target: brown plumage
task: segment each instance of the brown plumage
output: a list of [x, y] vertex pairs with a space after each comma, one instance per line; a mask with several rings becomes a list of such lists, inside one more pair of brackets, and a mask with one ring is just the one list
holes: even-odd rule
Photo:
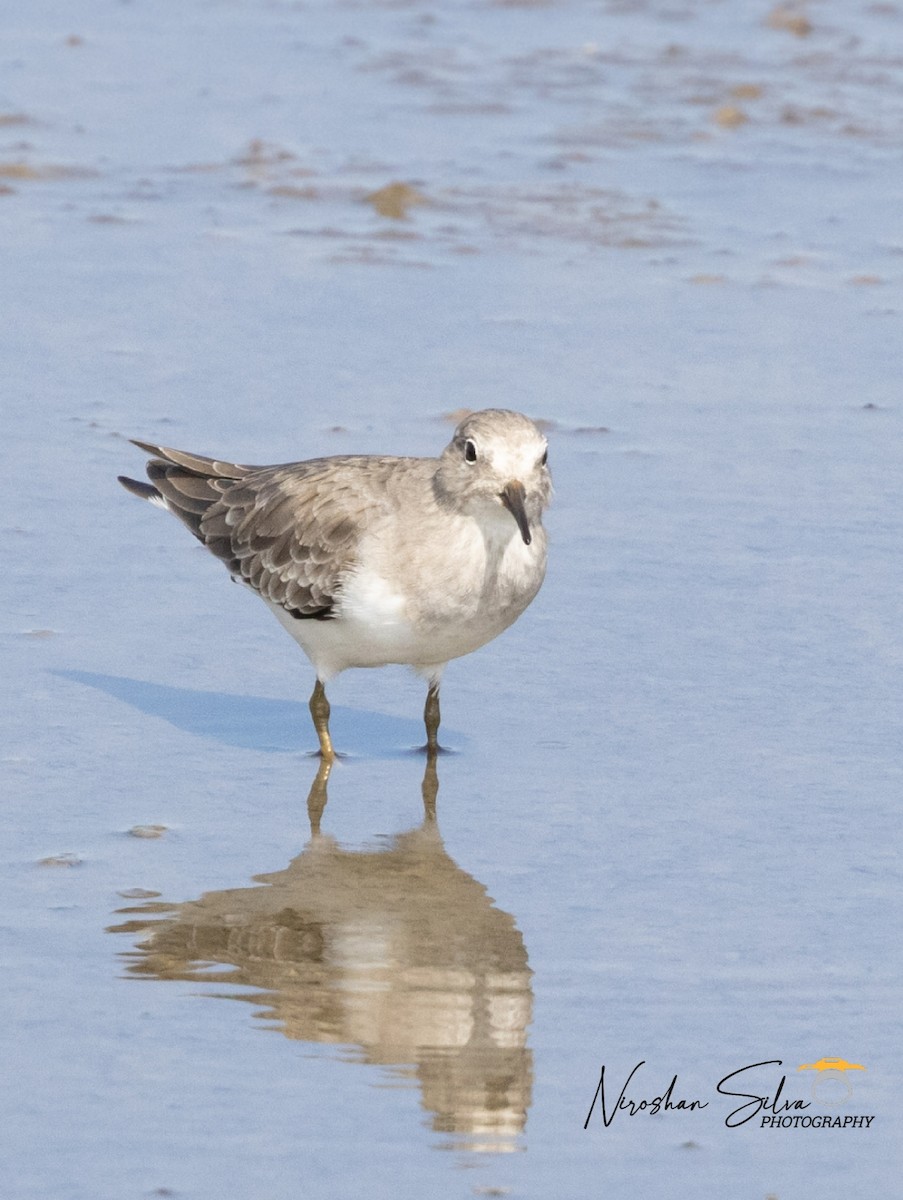
[[151, 486], [120, 475], [119, 481], [134, 494], [166, 506], [229, 570], [231, 575], [295, 617], [323, 619], [332, 616], [343, 573], [353, 565], [361, 524], [354, 517], [379, 504], [379, 485], [387, 483], [397, 459], [371, 456], [343, 456], [342, 488], [336, 488], [334, 472], [337, 458], [323, 458], [267, 467], [233, 464], [135, 440], [133, 444], [155, 456], [146, 464]]

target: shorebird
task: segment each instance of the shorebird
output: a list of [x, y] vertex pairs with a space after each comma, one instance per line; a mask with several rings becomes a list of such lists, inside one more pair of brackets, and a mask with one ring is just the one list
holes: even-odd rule
[[306, 653], [317, 673], [309, 705], [323, 759], [334, 759], [325, 686], [341, 670], [398, 663], [413, 666], [428, 682], [424, 719], [429, 753], [438, 750], [440, 677], [448, 661], [476, 650], [513, 624], [537, 594], [546, 571], [547, 541], [541, 518], [551, 496], [547, 441], [538, 426], [523, 414], [493, 408], [467, 415], [439, 458], [352, 455], [321, 458], [275, 466], [250, 466], [221, 461], [137, 440], [133, 444], [153, 456], [147, 464], [148, 484], [121, 475], [118, 480], [132, 493], [173, 513], [228, 569], [233, 579], [255, 590]]

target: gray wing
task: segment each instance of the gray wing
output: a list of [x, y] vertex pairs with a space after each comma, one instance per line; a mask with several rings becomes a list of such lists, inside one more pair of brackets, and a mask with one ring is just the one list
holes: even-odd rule
[[390, 474], [393, 460], [356, 457], [319, 459], [273, 467], [252, 467], [218, 461], [142, 442], [134, 443], [155, 456], [146, 466], [152, 488], [121, 477], [124, 486], [142, 497], [160, 502], [182, 520], [192, 533], [227, 566], [234, 579], [244, 582], [298, 618], [330, 618], [338, 599], [342, 577], [354, 565], [364, 515], [382, 507], [378, 484], [383, 473], [372, 468], [381, 463]]

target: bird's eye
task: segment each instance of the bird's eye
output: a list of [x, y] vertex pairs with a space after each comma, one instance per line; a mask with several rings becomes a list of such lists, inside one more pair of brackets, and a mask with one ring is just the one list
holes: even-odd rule
[[475, 444], [472, 439], [466, 439], [464, 446], [464, 457], [466, 462], [473, 463], [477, 461], [477, 450]]
[[540, 466], [544, 467], [547, 465], [548, 457], [548, 449], [546, 449], [543, 454], [540, 460]]

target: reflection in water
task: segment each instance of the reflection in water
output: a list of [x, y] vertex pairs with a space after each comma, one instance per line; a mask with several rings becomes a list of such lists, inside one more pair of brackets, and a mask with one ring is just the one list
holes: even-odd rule
[[425, 818], [422, 826], [393, 838], [386, 850], [347, 851], [319, 831], [330, 767], [321, 765], [308, 800], [312, 839], [286, 869], [256, 877], [258, 886], [209, 893], [194, 901], [172, 905], [155, 902], [118, 911], [141, 915], [110, 930], [147, 935], [127, 957], [131, 976], [246, 985], [263, 991], [232, 997], [265, 1005], [265, 1015], [290, 1039], [359, 1047], [363, 1061], [394, 1067], [398, 1076], [417, 1080], [434, 1130], [456, 1135], [455, 1148], [511, 1150], [524, 1127], [532, 1088], [532, 1057], [525, 1040], [533, 1000], [526, 949], [512, 917], [494, 907], [483, 886], [459, 868], [446, 853], [435, 821], [436, 765], [429, 759], [423, 783]]

